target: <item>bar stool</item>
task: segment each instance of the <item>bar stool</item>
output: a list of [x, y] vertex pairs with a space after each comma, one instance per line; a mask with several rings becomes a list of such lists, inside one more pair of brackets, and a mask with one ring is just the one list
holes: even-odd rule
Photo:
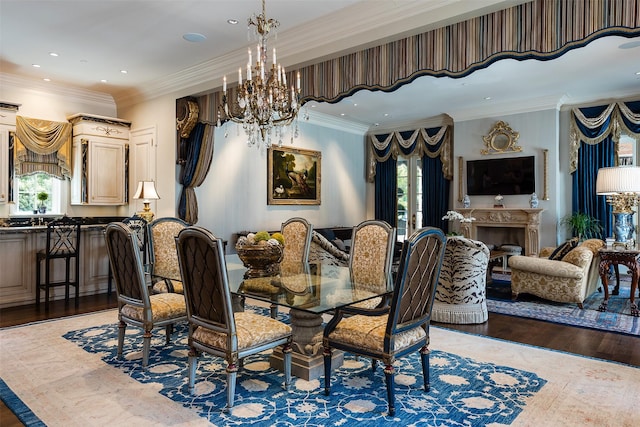
[[[45, 309], [48, 309], [50, 292], [50, 288], [64, 286], [65, 288], [65, 302], [69, 302], [69, 289], [72, 285], [75, 289], [75, 305], [78, 306], [79, 302], [79, 260], [80, 238], [80, 221], [66, 216], [52, 221], [47, 226], [46, 248], [45, 251], [39, 251], [36, 255], [37, 264], [36, 267], [36, 305], [39, 306], [40, 302], [40, 294], [41, 290], [45, 290]], [[64, 280], [56, 281], [52, 281], [52, 270], [56, 270], [52, 267], [56, 260], [64, 260], [65, 268], [65, 273]], [[42, 272], [41, 271], [44, 260], [44, 282], [41, 283]], [[72, 259], [74, 274], [72, 279], [71, 275], [71, 263]]]

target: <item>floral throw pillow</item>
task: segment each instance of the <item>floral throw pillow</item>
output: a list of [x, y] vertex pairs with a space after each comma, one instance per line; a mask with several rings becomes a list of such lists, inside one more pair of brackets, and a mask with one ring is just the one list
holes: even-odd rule
[[550, 260], [561, 260], [573, 249], [577, 246], [578, 242], [578, 238], [574, 238], [567, 241], [558, 247], [553, 251], [549, 257]]

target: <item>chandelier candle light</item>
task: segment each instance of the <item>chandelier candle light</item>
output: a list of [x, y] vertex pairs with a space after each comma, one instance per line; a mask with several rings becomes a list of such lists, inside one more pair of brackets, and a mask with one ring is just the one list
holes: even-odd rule
[[621, 167], [608, 167], [599, 169], [596, 181], [596, 193], [599, 195], [605, 195], [608, 203], [613, 207], [615, 244], [621, 245], [627, 248], [635, 246], [633, 216], [634, 212], [633, 207], [638, 204], [640, 191], [640, 167], [633, 167], [623, 166]]
[[[248, 62], [246, 68], [246, 78], [243, 82], [243, 71], [241, 66], [238, 70], [237, 107], [229, 105], [227, 94], [227, 77], [223, 76], [223, 99], [222, 112], [218, 111], [218, 126], [223, 118], [242, 125], [247, 136], [249, 146], [256, 145], [263, 148], [271, 146], [271, 131], [275, 130], [275, 135], [278, 139], [278, 146], [282, 145], [283, 128], [291, 125], [296, 118], [300, 107], [300, 72], [296, 77], [296, 85], [288, 86], [285, 68], [277, 63], [276, 48], [272, 52], [272, 61], [270, 70], [268, 66], [267, 42], [269, 33], [280, 25], [279, 21], [266, 17], [265, 0], [262, 0], [262, 13], [248, 18], [248, 29], [253, 28], [258, 41], [256, 49], [256, 63], [253, 62], [251, 47], [248, 51]], [[291, 141], [298, 135], [297, 123], [294, 132], [292, 132]]]

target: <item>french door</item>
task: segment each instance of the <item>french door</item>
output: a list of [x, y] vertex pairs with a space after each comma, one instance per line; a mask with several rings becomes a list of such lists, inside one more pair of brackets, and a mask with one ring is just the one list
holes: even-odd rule
[[406, 157], [399, 156], [397, 162], [397, 241], [403, 241], [409, 237], [413, 232], [422, 227], [423, 219], [422, 190], [422, 159], [416, 156]]

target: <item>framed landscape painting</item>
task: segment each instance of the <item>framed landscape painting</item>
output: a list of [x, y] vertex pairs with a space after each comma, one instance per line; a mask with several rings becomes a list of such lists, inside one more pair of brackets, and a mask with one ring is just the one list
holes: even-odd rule
[[319, 205], [321, 201], [320, 191], [321, 187], [321, 153], [317, 151], [273, 146], [268, 149], [267, 183], [268, 205]]

